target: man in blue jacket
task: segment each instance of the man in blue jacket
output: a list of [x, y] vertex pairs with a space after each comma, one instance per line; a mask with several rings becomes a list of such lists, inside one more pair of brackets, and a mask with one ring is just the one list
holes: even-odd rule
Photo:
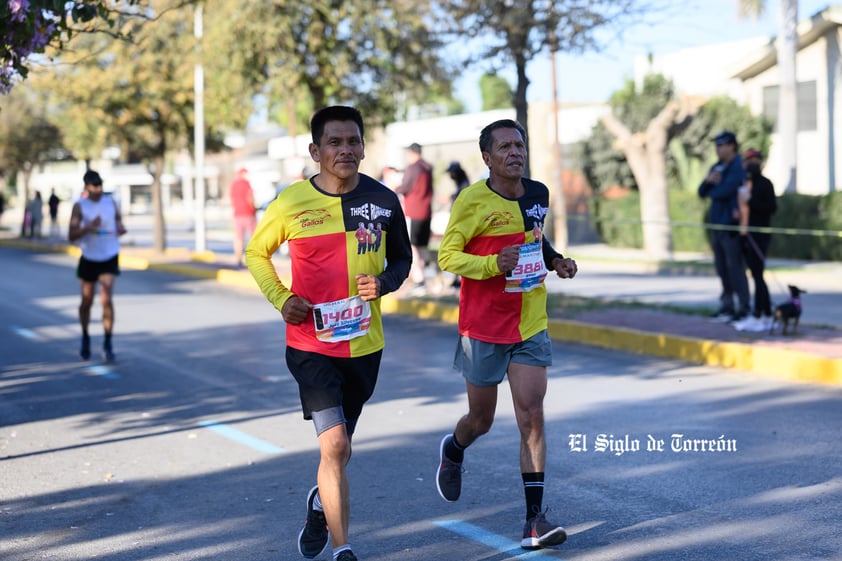
[[[738, 190], [745, 183], [745, 173], [735, 133], [728, 131], [722, 131], [714, 138], [718, 160], [700, 186], [698, 190], [699, 197], [711, 199], [707, 222], [715, 226], [711, 232], [711, 242], [716, 270], [722, 285], [719, 310], [715, 316], [721, 321], [736, 321], [744, 319], [750, 311], [749, 292], [741, 241], [737, 227], [739, 215], [737, 197]], [[735, 310], [733, 296], [737, 297], [739, 308]]]

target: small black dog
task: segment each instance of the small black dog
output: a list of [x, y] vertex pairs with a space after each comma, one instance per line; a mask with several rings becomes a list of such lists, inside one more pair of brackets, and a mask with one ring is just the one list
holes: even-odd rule
[[788, 301], [777, 306], [775, 310], [772, 324], [770, 330], [770, 334], [774, 333], [776, 325], [782, 324], [782, 334], [786, 335], [790, 319], [794, 321], [793, 328], [793, 334], [796, 333], [802, 310], [800, 295], [808, 292], [793, 285], [787, 285], [791, 295]]

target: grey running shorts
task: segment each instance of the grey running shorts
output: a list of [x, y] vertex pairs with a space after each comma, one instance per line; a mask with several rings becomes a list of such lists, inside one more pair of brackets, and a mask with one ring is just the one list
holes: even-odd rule
[[452, 367], [463, 375], [469, 383], [479, 387], [485, 387], [499, 384], [506, 374], [510, 362], [532, 366], [550, 366], [552, 362], [552, 352], [551, 343], [547, 330], [543, 330], [524, 341], [512, 344], [498, 344], [479, 341], [466, 336], [460, 336], [457, 345]]

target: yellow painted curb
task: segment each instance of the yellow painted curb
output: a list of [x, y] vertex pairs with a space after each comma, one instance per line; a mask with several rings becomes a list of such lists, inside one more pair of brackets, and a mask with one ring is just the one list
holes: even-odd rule
[[759, 345], [698, 339], [662, 334], [655, 334], [624, 328], [600, 326], [573, 321], [552, 320], [548, 323], [550, 336], [555, 339], [620, 350], [641, 354], [678, 359], [699, 364], [736, 369], [792, 381], [832, 385], [842, 385], [842, 359], [836, 359], [793, 350]]
[[189, 265], [185, 265], [168, 263], [149, 263], [149, 269], [153, 270], [162, 271], [189, 276], [208, 279], [216, 279], [219, 271], [212, 269], [205, 269]]
[[119, 257], [119, 263], [121, 267], [136, 270], [147, 270], [151, 268], [151, 264], [148, 259], [134, 256], [121, 254]]

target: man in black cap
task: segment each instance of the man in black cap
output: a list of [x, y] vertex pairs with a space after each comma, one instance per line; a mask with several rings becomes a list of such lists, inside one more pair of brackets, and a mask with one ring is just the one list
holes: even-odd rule
[[[721, 282], [720, 306], [714, 318], [720, 321], [738, 321], [744, 319], [750, 311], [749, 292], [741, 240], [737, 229], [739, 215], [737, 194], [739, 189], [745, 182], [745, 172], [735, 133], [728, 131], [722, 131], [714, 138], [718, 159], [698, 189], [699, 197], [711, 199], [707, 222], [715, 226], [711, 233], [711, 242], [716, 270]], [[739, 307], [735, 312], [734, 303], [735, 294]]]

